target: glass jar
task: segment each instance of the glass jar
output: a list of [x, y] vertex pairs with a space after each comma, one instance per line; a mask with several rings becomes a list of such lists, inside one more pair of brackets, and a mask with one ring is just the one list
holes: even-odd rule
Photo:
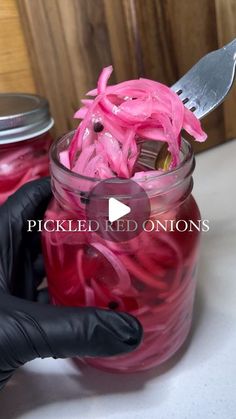
[[[164, 362], [178, 350], [185, 340], [190, 330], [196, 284], [196, 268], [198, 257], [200, 231], [194, 225], [198, 226], [200, 215], [197, 205], [191, 194], [193, 184], [192, 175], [195, 163], [191, 146], [183, 139], [181, 163], [176, 169], [159, 175], [148, 172], [138, 177], [138, 183], [145, 190], [149, 197], [151, 212], [149, 220], [140, 234], [130, 241], [116, 243], [96, 237], [97, 233], [93, 231], [76, 231], [77, 220], [84, 220], [86, 216], [85, 209], [87, 194], [99, 181], [72, 173], [59, 163], [59, 153], [68, 148], [72, 134], [67, 134], [56, 142], [51, 149], [51, 165], [52, 187], [54, 195], [45, 216], [45, 229], [42, 234], [44, 254], [50, 295], [54, 304], [70, 306], [96, 306], [101, 308], [124, 311], [136, 316], [142, 324], [144, 332], [142, 344], [135, 351], [129, 354], [107, 358], [87, 358], [86, 362], [96, 367], [110, 371], [121, 372], [132, 372], [148, 369]], [[142, 160], [150, 163], [157, 157], [152, 145], [149, 150], [148, 143], [142, 154]], [[64, 231], [56, 231], [56, 220], [68, 220], [63, 225]], [[159, 228], [152, 227], [158, 224]]]
[[53, 120], [51, 117], [47, 100], [39, 96], [27, 94], [7, 93], [9, 94], [0, 94], [0, 205], [25, 182], [49, 175], [49, 164], [48, 153], [52, 140], [49, 130], [53, 125]]

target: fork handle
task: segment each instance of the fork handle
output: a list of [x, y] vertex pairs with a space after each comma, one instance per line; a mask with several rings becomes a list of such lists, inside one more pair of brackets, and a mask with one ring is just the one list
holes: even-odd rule
[[235, 62], [236, 60], [236, 38], [222, 48], [226, 53], [232, 57]]

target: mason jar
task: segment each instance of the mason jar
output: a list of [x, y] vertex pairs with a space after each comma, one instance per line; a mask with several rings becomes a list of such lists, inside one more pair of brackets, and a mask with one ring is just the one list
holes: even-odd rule
[[48, 103], [46, 99], [36, 95], [16, 93], [8, 93], [4, 94], [0, 94], [0, 205], [13, 193], [26, 182], [45, 176], [49, 174], [49, 164], [48, 153], [52, 140], [49, 130], [53, 125], [53, 120], [51, 117]]
[[[115, 356], [110, 358], [86, 358], [86, 362], [95, 367], [116, 372], [133, 372], [148, 369], [159, 365], [171, 357], [181, 347], [187, 336], [191, 326], [196, 283], [196, 270], [198, 258], [200, 231], [199, 227], [200, 215], [198, 207], [191, 193], [193, 185], [192, 175], [195, 162], [190, 144], [183, 139], [181, 149], [181, 164], [174, 169], [161, 174], [143, 170], [139, 175], [133, 178], [145, 190], [149, 199], [151, 212], [144, 229], [132, 240], [115, 242], [99, 237], [94, 229], [77, 230], [79, 220], [86, 220], [86, 208], [89, 204], [89, 192], [98, 184], [99, 180], [76, 174], [64, 167], [60, 162], [60, 153], [68, 149], [72, 136], [71, 132], [55, 142], [51, 149], [50, 158], [53, 198], [46, 212], [42, 236], [49, 290], [53, 304], [67, 306], [94, 306], [107, 309], [127, 312], [139, 319], [143, 327], [143, 341], [135, 351], [126, 355]], [[143, 159], [149, 167], [156, 158], [155, 148], [149, 147], [148, 143], [142, 152]], [[63, 222], [63, 229], [58, 229], [58, 220]]]

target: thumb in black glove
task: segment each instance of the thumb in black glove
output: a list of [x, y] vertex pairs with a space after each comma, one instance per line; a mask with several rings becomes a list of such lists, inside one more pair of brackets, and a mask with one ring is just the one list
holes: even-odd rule
[[27, 219], [41, 219], [51, 196], [50, 182], [47, 178], [26, 184], [7, 200], [5, 204], [0, 207], [0, 387], [1, 389], [17, 367], [37, 357], [43, 358], [48, 357], [61, 358], [79, 356], [110, 356], [129, 352], [137, 347], [141, 340], [142, 334], [141, 326], [137, 320], [128, 314], [93, 308], [62, 308], [39, 303], [39, 295], [37, 288], [42, 278], [38, 268], [41, 250], [40, 238], [38, 233], [27, 233]]

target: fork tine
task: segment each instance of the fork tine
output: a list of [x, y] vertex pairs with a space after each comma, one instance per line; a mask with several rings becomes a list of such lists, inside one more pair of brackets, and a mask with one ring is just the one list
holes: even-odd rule
[[192, 111], [199, 119], [211, 112], [223, 101], [231, 88], [234, 80], [236, 64], [236, 38], [227, 45], [220, 49], [211, 52], [202, 58], [179, 80], [170, 88], [179, 96], [185, 107]]
[[173, 89], [173, 88], [172, 86], [172, 90], [176, 91], [175, 92], [179, 97], [184, 104], [190, 99], [187, 96], [186, 91], [182, 88], [178, 87]]
[[181, 87], [174, 85], [173, 87], [172, 85], [172, 90], [178, 95], [180, 96], [181, 95], [183, 91]]
[[186, 104], [185, 102], [185, 107], [187, 107], [190, 111], [193, 106], [196, 110], [197, 106], [197, 105], [194, 99], [190, 99]]
[[181, 91], [182, 92], [178, 94], [179, 93], [177, 93], [180, 99], [183, 101], [186, 97], [185, 91], [184, 93], [182, 89]]
[[181, 88], [177, 84], [172, 87], [172, 88], [179, 97], [185, 106], [186, 107], [194, 113], [195, 113], [196, 109], [197, 111], [198, 106], [194, 98], [188, 98], [187, 95], [186, 91]]
[[183, 93], [182, 89], [176, 89], [175, 92], [177, 95], [181, 95]]

